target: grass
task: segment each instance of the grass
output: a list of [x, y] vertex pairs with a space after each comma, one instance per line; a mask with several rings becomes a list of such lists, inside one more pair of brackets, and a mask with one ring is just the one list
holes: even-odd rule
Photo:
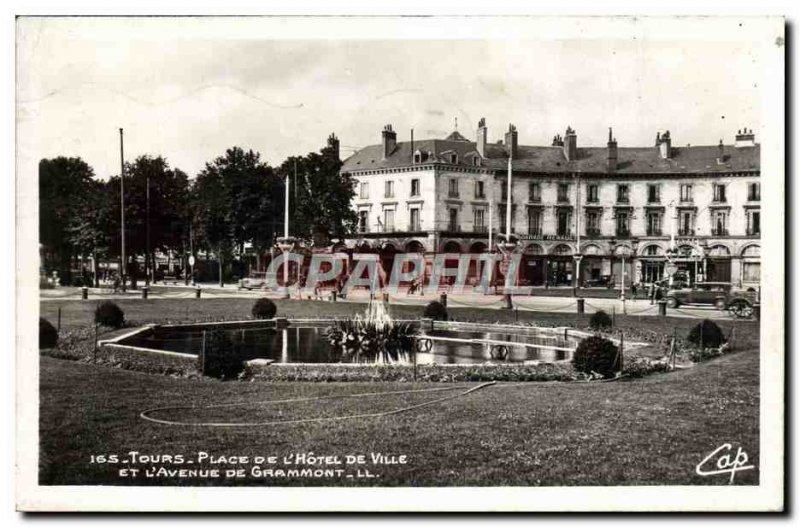
[[[156, 418], [248, 422], [336, 416], [384, 411], [428, 401], [453, 392], [406, 394], [367, 399], [329, 399], [312, 403], [256, 405], [267, 400], [444, 387], [473, 387], [478, 384], [386, 383], [223, 382], [152, 375], [42, 356], [40, 382], [40, 483], [44, 485], [358, 485], [471, 486], [727, 484], [726, 476], [699, 477], [694, 468], [705, 456], [725, 442], [744, 448], [751, 460], [758, 460], [759, 379], [758, 326], [754, 323], [720, 321], [727, 334], [736, 323], [739, 351], [685, 370], [629, 381], [596, 384], [556, 383], [499, 384], [459, 398], [388, 417], [299, 424], [274, 427], [224, 428], [169, 426], [141, 420], [139, 413], [148, 408], [179, 405], [201, 406], [225, 403], [255, 403], [220, 409], [160, 412]], [[204, 479], [171, 477], [130, 479], [117, 477], [119, 465], [91, 463], [91, 455], [116, 454], [126, 458], [131, 450], [150, 455], [181, 454], [193, 459], [200, 450], [216, 455], [286, 455], [303, 452], [340, 456], [377, 453], [408, 455], [408, 463], [365, 467], [379, 478], [286, 478]], [[249, 319], [253, 299], [120, 300], [127, 319], [134, 322]], [[95, 301], [43, 301], [41, 314], [54, 322], [58, 306], [62, 306], [62, 331], [91, 325]], [[363, 304], [277, 301], [279, 316], [345, 316], [364, 311]], [[617, 326], [637, 331], [688, 332], [695, 319], [616, 316]], [[449, 312], [458, 319], [513, 322], [514, 312], [451, 308]], [[520, 323], [575, 324], [575, 315], [519, 312]], [[419, 317], [423, 306], [397, 306], [392, 313], [397, 317]], [[758, 484], [758, 469], [736, 473], [736, 484]], [[167, 468], [198, 468], [207, 465], [195, 464]]]
[[[138, 414], [147, 408], [172, 405], [198, 406], [231, 402], [261, 401], [336, 394], [433, 388], [441, 384], [396, 384], [228, 383], [163, 377], [43, 357], [41, 362], [40, 483], [47, 485], [247, 485], [413, 485], [417, 486], [466, 485], [581, 485], [726, 484], [725, 476], [702, 478], [695, 474], [695, 466], [710, 452], [726, 441], [743, 447], [753, 461], [758, 459], [758, 352], [743, 351], [678, 372], [627, 382], [592, 384], [529, 383], [493, 385], [472, 394], [391, 417], [278, 426], [231, 429], [170, 426], [143, 421]], [[367, 466], [379, 479], [244, 479], [122, 479], [116, 476], [117, 465], [90, 464], [90, 455], [139, 453], [148, 454], [181, 454], [192, 459], [200, 449], [216, 455], [285, 455], [301, 452], [342, 456], [380, 452], [410, 457], [407, 465]], [[166, 419], [241, 422], [319, 417], [388, 410], [437, 398], [443, 394], [422, 393], [371, 399], [332, 399], [320, 402], [265, 406], [247, 405], [218, 410], [166, 411], [155, 416]], [[736, 484], [758, 484], [758, 470], [737, 473]]]

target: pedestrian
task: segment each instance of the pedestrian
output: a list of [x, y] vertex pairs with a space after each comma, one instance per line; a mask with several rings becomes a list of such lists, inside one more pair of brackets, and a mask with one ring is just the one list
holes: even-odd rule
[[637, 289], [637, 285], [636, 283], [632, 283], [631, 286], [631, 297], [634, 299], [636, 299]]
[[653, 305], [655, 301], [655, 295], [656, 285], [655, 281], [654, 281], [650, 283], [650, 289], [649, 293], [650, 299], [650, 304]]

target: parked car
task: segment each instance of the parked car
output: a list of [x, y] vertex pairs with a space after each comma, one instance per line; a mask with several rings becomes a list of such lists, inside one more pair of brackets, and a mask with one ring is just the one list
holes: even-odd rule
[[721, 310], [730, 310], [736, 317], [750, 317], [753, 312], [753, 306], [756, 301], [756, 292], [736, 289], [728, 282], [703, 282], [696, 284], [692, 287], [682, 287], [670, 289], [666, 295], [667, 307], [676, 308], [682, 305], [712, 305]]
[[611, 275], [603, 275], [597, 278], [585, 280], [584, 287], [604, 287], [610, 289], [614, 287], [614, 277]]
[[257, 289], [261, 289], [266, 286], [266, 272], [255, 273], [255, 272], [240, 281], [240, 288], [250, 290]]

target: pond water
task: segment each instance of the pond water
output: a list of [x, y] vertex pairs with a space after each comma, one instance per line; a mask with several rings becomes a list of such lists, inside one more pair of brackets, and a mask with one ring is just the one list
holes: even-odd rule
[[[570, 336], [565, 339], [563, 334], [545, 330], [530, 329], [504, 330], [455, 329], [441, 330], [420, 330], [418, 335], [431, 337], [432, 346], [429, 352], [417, 354], [417, 362], [421, 364], [427, 363], [452, 364], [482, 363], [491, 360], [491, 347], [503, 342], [533, 344], [565, 349], [554, 349], [514, 346], [508, 346], [508, 354], [504, 362], [520, 363], [535, 360], [549, 362], [571, 359], [572, 352], [580, 340]], [[226, 329], [245, 359], [264, 358], [284, 363], [334, 363], [343, 361], [325, 338], [326, 325], [302, 324], [279, 329], [269, 328], [238, 328]], [[151, 333], [125, 339], [123, 344], [154, 349], [198, 355], [202, 347], [203, 330], [191, 328], [156, 327]], [[461, 339], [498, 342], [460, 342]], [[458, 339], [453, 341], [437, 339]]]

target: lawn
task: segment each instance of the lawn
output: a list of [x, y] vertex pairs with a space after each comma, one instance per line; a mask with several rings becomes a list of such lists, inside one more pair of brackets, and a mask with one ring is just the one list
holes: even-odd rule
[[[694, 472], [697, 464], [720, 445], [730, 443], [745, 450], [751, 460], [758, 460], [759, 380], [757, 347], [741, 350], [685, 370], [635, 380], [596, 384], [554, 383], [497, 384], [460, 397], [392, 416], [262, 427], [222, 428], [171, 426], [144, 421], [138, 414], [148, 408], [173, 405], [198, 406], [227, 403], [254, 403], [219, 409], [167, 410], [156, 415], [167, 420], [246, 422], [317, 418], [386, 411], [431, 401], [460, 391], [427, 392], [372, 398], [344, 398], [270, 405], [254, 404], [262, 401], [372, 392], [453, 387], [467, 389], [476, 384], [348, 383], [245, 383], [165, 377], [46, 357], [41, 357], [40, 484], [161, 485], [413, 485], [417, 486], [468, 485], [596, 485], [727, 484], [727, 476], [700, 477]], [[283, 456], [310, 452], [320, 456], [387, 454], [407, 456], [406, 463], [360, 466], [378, 478], [272, 476], [251, 473], [255, 456]], [[232, 468], [229, 463], [211, 465], [196, 458], [200, 450], [219, 456], [249, 456], [245, 478], [167, 476], [155, 478], [119, 478], [121, 464], [91, 463], [91, 456], [116, 454], [131, 461], [131, 450], [148, 455], [180, 455], [196, 464], [159, 464], [171, 469]], [[178, 299], [119, 301], [129, 319], [139, 321], [189, 317], [193, 319], [247, 318], [253, 299]], [[363, 310], [363, 305], [279, 301], [279, 314], [345, 315]], [[94, 302], [42, 302], [43, 314], [52, 320], [58, 304], [62, 306], [62, 328], [83, 326], [90, 321]], [[694, 320], [616, 317], [620, 325], [687, 330]], [[453, 309], [456, 318], [510, 321], [514, 315], [509, 312]], [[575, 322], [574, 316], [520, 312], [520, 321]], [[758, 484], [758, 469], [736, 473], [735, 484]], [[289, 468], [341, 468], [357, 475], [353, 465], [293, 465]], [[397, 307], [396, 316], [419, 316], [420, 307]], [[757, 331], [743, 332], [757, 341]], [[144, 470], [151, 464], [134, 465]]]

